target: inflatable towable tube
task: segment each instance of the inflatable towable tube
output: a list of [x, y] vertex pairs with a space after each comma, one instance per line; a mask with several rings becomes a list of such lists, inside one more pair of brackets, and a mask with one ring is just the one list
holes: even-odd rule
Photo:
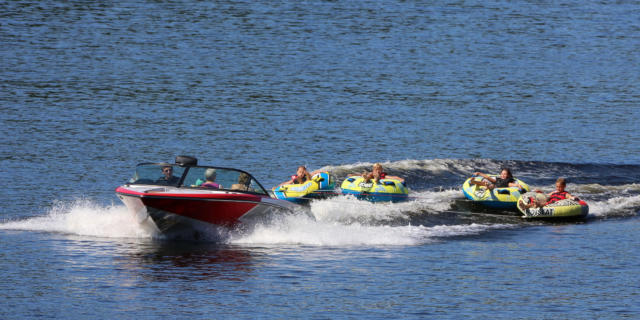
[[274, 196], [279, 199], [285, 200], [297, 203], [302, 203], [307, 202], [312, 199], [319, 199], [328, 197], [335, 194], [334, 190], [335, 186], [335, 179], [327, 172], [319, 172], [312, 176], [312, 179], [300, 184], [288, 184], [275, 187], [273, 189]]
[[379, 183], [372, 179], [370, 182], [365, 182], [363, 177], [359, 176], [353, 176], [344, 180], [341, 186], [342, 194], [349, 195], [354, 195], [357, 199], [366, 200], [372, 202], [399, 202], [407, 200], [409, 191], [403, 182], [396, 179], [389, 178], [381, 179]]
[[[514, 178], [519, 185], [524, 188], [521, 189], [517, 187], [497, 188], [490, 190], [484, 186], [475, 185], [469, 182], [473, 179], [480, 180], [475, 177], [471, 177], [464, 182], [463, 187], [463, 193], [467, 199], [493, 209], [502, 209], [515, 210], [517, 206], [517, 202], [521, 195], [522, 194], [529, 191], [530, 189], [528, 185], [522, 181]], [[491, 175], [491, 177], [497, 178], [499, 176]]]
[[536, 200], [536, 196], [544, 196], [543, 201], [546, 201], [546, 195], [534, 192], [529, 192], [524, 194], [519, 198], [517, 208], [523, 214], [522, 218], [531, 219], [552, 219], [583, 218], [587, 216], [589, 211], [588, 204], [582, 200], [577, 200], [565, 199], [557, 201], [542, 207], [538, 207], [526, 208], [526, 205]]

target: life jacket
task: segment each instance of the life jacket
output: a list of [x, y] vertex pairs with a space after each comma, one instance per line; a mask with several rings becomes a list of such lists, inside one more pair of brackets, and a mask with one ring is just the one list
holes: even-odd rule
[[558, 191], [551, 193], [549, 199], [545, 205], [548, 204], [556, 202], [560, 200], [563, 200], [567, 198], [568, 191], [567, 193], [566, 191], [560, 192], [556, 192]]

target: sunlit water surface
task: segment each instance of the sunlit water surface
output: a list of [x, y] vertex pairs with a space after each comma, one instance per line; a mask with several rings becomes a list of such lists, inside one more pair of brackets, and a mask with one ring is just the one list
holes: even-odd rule
[[[630, 318], [637, 317], [640, 267], [637, 251], [640, 202], [639, 65], [640, 5], [633, 2], [583, 2], [469, 1], [452, 3], [292, 1], [267, 2], [52, 2], [7, 1], [0, 4], [0, 159], [3, 168], [0, 216], [0, 318], [248, 318], [530, 318]], [[172, 161], [179, 154], [198, 156], [200, 163], [247, 169], [268, 188], [288, 179], [298, 165], [329, 170], [340, 179], [381, 161], [390, 174], [406, 177], [412, 201], [395, 204], [372, 204], [343, 196], [310, 203], [311, 217], [299, 213], [231, 230], [214, 230], [199, 241], [178, 241], [154, 234], [138, 224], [114, 195], [114, 188], [127, 180], [138, 162]], [[590, 214], [585, 221], [562, 223], [527, 222], [514, 215], [468, 210], [460, 190], [461, 183], [475, 171], [495, 173], [504, 165], [535, 188], [551, 190], [557, 176], [569, 178], [568, 190], [589, 202]]]

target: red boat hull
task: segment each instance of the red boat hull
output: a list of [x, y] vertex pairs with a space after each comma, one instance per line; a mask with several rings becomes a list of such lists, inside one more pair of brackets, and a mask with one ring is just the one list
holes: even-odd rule
[[205, 225], [223, 226], [228, 227], [250, 219], [265, 218], [279, 212], [291, 212], [294, 207], [288, 202], [252, 194], [216, 191], [212, 192], [184, 192], [173, 190], [169, 188], [136, 188], [120, 187], [116, 189], [117, 195], [141, 223], [150, 218], [160, 232], [165, 233], [187, 229], [196, 229]]

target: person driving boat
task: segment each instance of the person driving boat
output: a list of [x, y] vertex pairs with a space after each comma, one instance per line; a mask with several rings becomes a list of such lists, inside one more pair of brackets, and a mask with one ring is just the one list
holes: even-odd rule
[[173, 185], [177, 185], [180, 179], [180, 178], [177, 177], [173, 175], [173, 167], [170, 165], [165, 165], [167, 166], [162, 166], [161, 171], [162, 169], [163, 176], [162, 176], [156, 180], [156, 183], [160, 184]]

